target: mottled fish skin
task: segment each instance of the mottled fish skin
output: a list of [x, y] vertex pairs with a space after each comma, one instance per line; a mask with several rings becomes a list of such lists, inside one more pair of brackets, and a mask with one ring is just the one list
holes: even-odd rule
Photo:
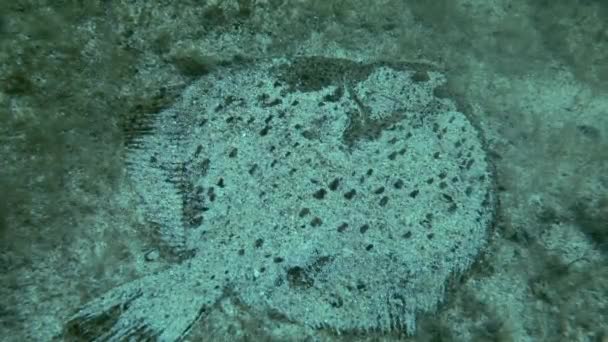
[[[75, 314], [67, 325], [68, 334], [92, 341], [127, 341], [132, 340], [177, 341], [182, 339], [189, 331], [194, 323], [207, 312], [224, 292], [224, 281], [213, 281], [213, 272], [208, 272], [205, 264], [194, 262], [187, 262], [156, 274], [149, 275], [115, 288], [104, 295], [90, 302]], [[210, 275], [204, 279], [193, 278], [193, 274]]]
[[366, 64], [338, 59], [312, 57], [258, 61], [220, 68], [190, 86], [175, 105], [157, 115], [152, 134], [141, 137], [129, 157], [130, 173], [148, 221], [159, 227], [159, 238], [181, 262], [165, 271], [125, 284], [84, 306], [67, 324], [74, 334], [101, 341], [122, 341], [130, 338], [169, 341], [180, 340], [229, 287], [242, 302], [257, 310], [278, 312], [293, 321], [316, 328], [324, 327], [339, 330], [414, 331], [417, 314], [434, 311], [443, 299], [445, 284], [455, 275], [467, 270], [485, 245], [494, 214], [493, 177], [479, 133], [451, 100], [435, 97], [435, 90], [446, 82], [441, 73], [428, 69], [423, 81], [413, 75], [420, 73], [420, 66], [385, 63]]

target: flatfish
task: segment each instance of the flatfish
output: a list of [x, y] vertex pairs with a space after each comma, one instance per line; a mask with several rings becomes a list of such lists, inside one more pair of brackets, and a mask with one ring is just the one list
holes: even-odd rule
[[301, 325], [345, 331], [401, 331], [414, 334], [417, 315], [437, 310], [449, 281], [468, 269], [486, 245], [495, 210], [493, 174], [480, 133], [453, 100], [443, 95], [446, 79], [440, 71], [421, 64], [380, 62], [368, 63], [326, 57], [301, 57], [246, 61], [220, 66], [188, 87], [174, 105], [155, 115], [149, 131], [135, 138], [128, 152], [129, 176], [141, 200], [147, 223], [155, 228], [162, 241], [162, 250], [176, 262], [168, 269], [117, 287], [79, 308], [65, 325], [72, 335], [96, 341], [154, 340], [173, 341], [183, 339], [196, 321], [202, 318], [217, 301], [228, 293], [255, 310], [276, 313]]

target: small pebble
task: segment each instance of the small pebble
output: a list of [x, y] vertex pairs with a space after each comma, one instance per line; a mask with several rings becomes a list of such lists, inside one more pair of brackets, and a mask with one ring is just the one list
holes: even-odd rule
[[154, 250], [147, 252], [145, 255], [145, 260], [148, 261], [156, 261], [160, 256], [160, 254], [158, 250]]

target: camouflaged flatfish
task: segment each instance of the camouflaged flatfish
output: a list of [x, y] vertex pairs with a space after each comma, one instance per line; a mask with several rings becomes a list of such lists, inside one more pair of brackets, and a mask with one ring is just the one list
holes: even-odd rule
[[344, 331], [355, 330], [405, 331], [413, 334], [417, 314], [434, 311], [443, 298], [447, 281], [468, 269], [486, 243], [494, 212], [493, 179], [479, 133], [451, 99], [439, 96], [445, 81], [443, 74], [421, 65], [390, 63], [365, 64], [341, 59], [304, 57], [292, 59], [276, 59], [221, 66], [191, 85], [173, 106], [157, 114], [148, 134], [137, 137], [128, 155], [129, 173], [149, 225], [157, 227], [164, 251], [178, 260], [171, 268], [115, 288], [79, 309], [66, 325], [73, 334], [95, 341], [155, 340], [172, 341], [183, 339], [194, 323], [230, 289], [233, 296], [255, 310], [275, 313], [306, 326]]

